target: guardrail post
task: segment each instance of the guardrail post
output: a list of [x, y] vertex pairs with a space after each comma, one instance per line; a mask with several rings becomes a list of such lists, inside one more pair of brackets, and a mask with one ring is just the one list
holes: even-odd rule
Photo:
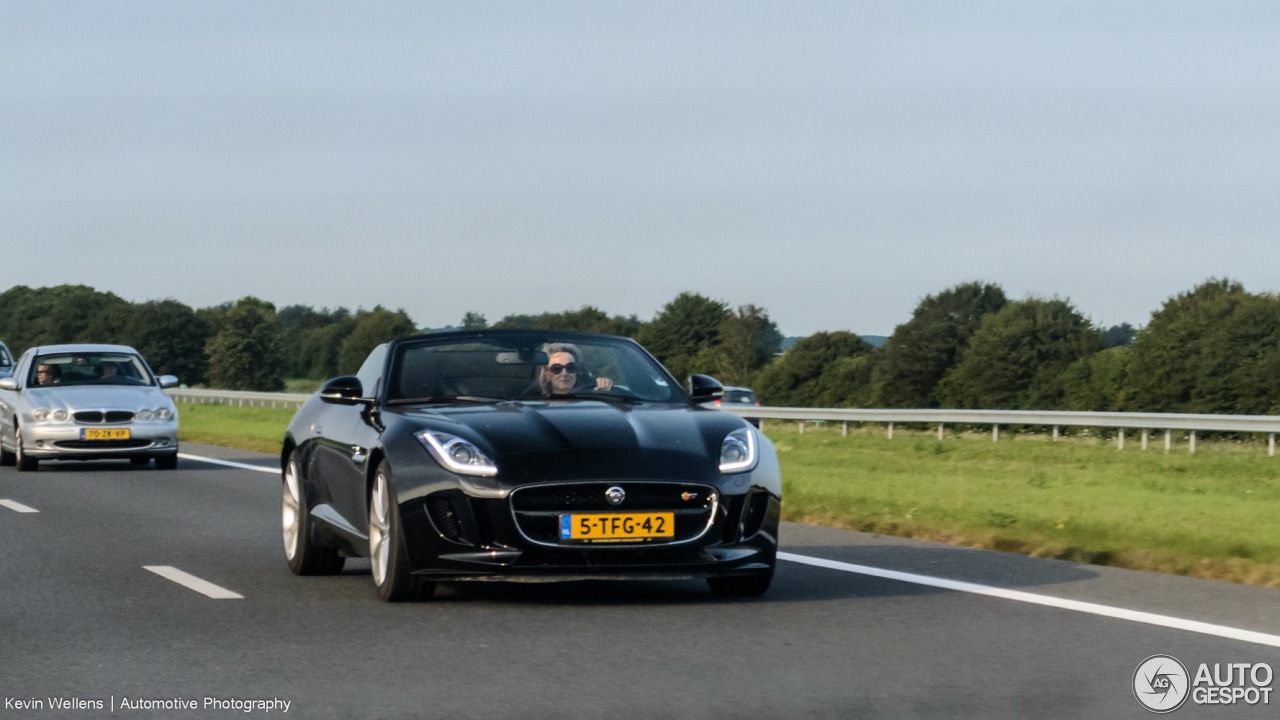
[[842, 437], [847, 437], [848, 433], [848, 421], [843, 421], [842, 424]]
[[1124, 428], [1119, 428], [1118, 441], [1118, 449], [1123, 451], [1125, 440], [1125, 432]]
[[1194, 454], [1196, 451], [1196, 433], [1195, 429], [1190, 431], [1189, 443], [1190, 453]]
[[1167, 453], [1171, 451], [1171, 429], [1166, 428], [1165, 433], [1165, 452]]
[[1269, 433], [1269, 456], [1273, 457], [1275, 456], [1276, 440], [1276, 433]]
[[999, 424], [993, 424], [992, 438], [993, 442], [998, 442], [999, 436]]
[[1142, 433], [1141, 449], [1145, 452], [1148, 448], [1149, 432], [1149, 428], [1143, 428]]
[[764, 418], [760, 418], [758, 428], [762, 434], [765, 430], [765, 420]]
[[[894, 425], [893, 421], [888, 422], [888, 439], [891, 440], [893, 439], [893, 435]], [[1274, 448], [1274, 433], [1272, 437], [1273, 446]]]
[[939, 422], [938, 427], [938, 440], [944, 440], [944, 423]]
[[1054, 424], [1052, 432], [1052, 438], [1053, 442], [1057, 442], [1059, 438], [1059, 426]]
[[803, 435], [804, 431], [804, 425], [805, 421], [801, 420], [800, 422], [799, 420], [799, 434]]

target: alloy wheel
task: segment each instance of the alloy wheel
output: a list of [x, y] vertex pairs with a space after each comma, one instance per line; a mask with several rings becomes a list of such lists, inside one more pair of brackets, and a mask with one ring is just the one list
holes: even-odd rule
[[369, 513], [369, 529], [370, 559], [374, 582], [380, 587], [385, 583], [387, 575], [390, 549], [390, 534], [389, 493], [385, 476], [380, 472], [376, 477], [371, 499]]
[[285, 470], [283, 488], [282, 522], [284, 547], [287, 559], [293, 560], [297, 553], [300, 533], [300, 514], [301, 495], [294, 463], [290, 462]]

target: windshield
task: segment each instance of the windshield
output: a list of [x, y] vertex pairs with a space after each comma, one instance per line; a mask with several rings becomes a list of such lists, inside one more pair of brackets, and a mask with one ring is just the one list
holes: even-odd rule
[[11, 357], [7, 349], [4, 345], [0, 345], [0, 367], [7, 367], [13, 364]]
[[143, 386], [152, 385], [151, 375], [139, 356], [125, 353], [99, 353], [87, 352], [40, 355], [32, 364], [31, 372], [27, 383], [28, 387], [43, 387], [85, 385], [112, 385]]
[[740, 403], [753, 404], [757, 401], [753, 392], [741, 390], [725, 390], [722, 397], [722, 401], [726, 403]]
[[682, 399], [671, 377], [633, 343], [604, 336], [586, 337], [539, 331], [479, 333], [410, 342], [398, 345], [392, 365], [387, 398], [390, 403], [461, 398], [475, 400], [530, 400], [563, 397], [592, 397], [638, 401], [667, 402]]

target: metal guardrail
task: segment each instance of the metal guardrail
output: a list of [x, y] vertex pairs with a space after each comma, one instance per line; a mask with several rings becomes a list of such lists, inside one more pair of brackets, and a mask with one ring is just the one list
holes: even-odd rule
[[1054, 411], [963, 410], [957, 409], [867, 409], [797, 408], [741, 406], [724, 403], [718, 408], [748, 418], [791, 420], [800, 422], [801, 433], [807, 421], [841, 421], [846, 435], [848, 422], [888, 423], [888, 437], [892, 439], [894, 423], [917, 423], [938, 424], [939, 439], [943, 438], [945, 424], [990, 424], [993, 429], [993, 440], [999, 440], [999, 425], [1024, 425], [1052, 427], [1055, 441], [1062, 426], [1106, 427], [1119, 429], [1118, 446], [1124, 448], [1124, 429], [1142, 429], [1142, 447], [1146, 450], [1150, 430], [1163, 430], [1165, 434], [1165, 449], [1170, 450], [1173, 430], [1190, 430], [1190, 451], [1195, 453], [1196, 431], [1218, 431], [1268, 433], [1269, 454], [1275, 456], [1275, 435], [1280, 432], [1280, 416]]
[[249, 406], [292, 408], [298, 408], [313, 396], [309, 394], [299, 394], [221, 390], [172, 388], [164, 391], [174, 400], [180, 402], [210, 403]]
[[[842, 430], [846, 435], [848, 422], [888, 423], [888, 436], [892, 439], [894, 423], [916, 423], [937, 424], [940, 440], [947, 424], [992, 425], [994, 440], [998, 440], [1000, 425], [1023, 425], [1051, 427], [1056, 440], [1060, 426], [1119, 428], [1118, 443], [1123, 449], [1125, 440], [1123, 429], [1142, 429], [1142, 447], [1146, 449], [1150, 430], [1164, 430], [1166, 450], [1170, 449], [1173, 429], [1190, 431], [1190, 450], [1195, 453], [1196, 431], [1211, 431], [1269, 433], [1269, 454], [1275, 455], [1275, 435], [1280, 432], [1280, 416], [1103, 412], [930, 409], [855, 409], [763, 407], [724, 403], [718, 408], [747, 418], [799, 421], [802, 433], [805, 421], [834, 421], [843, 423]], [[175, 388], [164, 391], [176, 401], [272, 407], [297, 408], [313, 395], [301, 394]]]

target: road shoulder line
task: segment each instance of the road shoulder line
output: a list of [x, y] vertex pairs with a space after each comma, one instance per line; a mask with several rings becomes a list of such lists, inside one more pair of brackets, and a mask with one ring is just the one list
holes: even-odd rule
[[177, 456], [182, 459], [197, 461], [256, 471], [269, 473], [274, 475], [278, 475], [282, 472], [277, 468], [271, 468], [224, 460], [183, 453], [178, 453]]
[[39, 513], [37, 509], [31, 507], [13, 500], [5, 499], [0, 499], [0, 505], [19, 513]]
[[183, 586], [214, 599], [243, 599], [242, 595], [218, 586], [171, 566], [142, 566], [147, 570]]
[[1008, 589], [866, 566], [783, 552], [777, 552], [778, 559], [813, 566], [950, 590], [1011, 600], [1182, 630], [1280, 648], [1280, 636], [1140, 611]]

